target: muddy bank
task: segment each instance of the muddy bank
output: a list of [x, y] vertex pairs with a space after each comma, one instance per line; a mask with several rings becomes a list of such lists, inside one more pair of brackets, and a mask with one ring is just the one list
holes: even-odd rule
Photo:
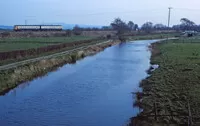
[[[194, 52], [200, 45], [196, 44], [178, 43], [168, 42], [170, 43], [155, 43], [151, 45], [152, 54], [151, 59], [151, 64], [158, 64], [159, 68], [152, 72], [151, 75], [140, 83], [140, 87], [144, 90], [141, 92], [137, 92], [136, 95], [137, 101], [133, 104], [141, 109], [141, 113], [136, 117], [132, 118], [130, 126], [136, 126], [134, 125], [143, 126], [172, 125], [174, 126], [179, 125], [193, 125], [198, 126], [200, 117], [200, 110], [198, 106], [200, 103], [199, 95], [200, 97], [199, 75], [200, 67], [198, 63], [200, 58], [196, 54], [200, 52], [196, 51]], [[194, 58], [191, 61], [190, 57]]]
[[41, 60], [41, 61], [29, 64], [13, 69], [6, 70], [4, 71], [0, 71], [0, 83], [1, 81], [0, 88], [0, 95], [3, 95], [20, 84], [21, 83], [32, 80], [33, 79], [36, 77], [44, 75], [50, 71], [56, 70], [59, 67], [67, 63], [74, 63], [78, 60], [83, 58], [87, 56], [93, 55], [99, 52], [104, 50], [106, 48], [119, 43], [118, 41], [112, 41], [112, 42], [101, 44], [93, 46], [90, 46], [86, 49], [75, 52], [72, 53], [67, 55], [49, 59]]

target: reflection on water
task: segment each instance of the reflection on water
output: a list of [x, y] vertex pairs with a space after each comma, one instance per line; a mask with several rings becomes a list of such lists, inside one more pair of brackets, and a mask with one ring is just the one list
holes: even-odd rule
[[133, 108], [133, 99], [132, 93], [141, 90], [139, 87], [139, 82], [147, 76], [146, 71], [150, 65], [150, 53], [148, 50], [148, 44], [156, 41], [150, 40], [152, 41], [145, 40], [147, 41], [139, 41], [131, 43], [125, 43], [111, 47], [100, 53], [94, 56], [88, 57], [74, 64], [68, 64], [58, 69], [57, 71], [48, 73], [48, 75], [23, 84], [13, 90], [4, 96], [0, 96], [0, 124], [3, 126], [21, 126], [23, 125], [36, 126], [42, 125], [53, 126], [114, 126], [126, 124], [130, 117], [138, 114], [138, 108]]

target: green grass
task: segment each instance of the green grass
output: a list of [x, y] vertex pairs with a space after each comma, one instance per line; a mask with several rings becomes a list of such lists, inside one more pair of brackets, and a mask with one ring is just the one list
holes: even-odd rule
[[195, 36], [193, 37], [188, 38], [186, 37], [180, 37], [179, 40], [174, 41], [177, 42], [181, 43], [179, 42], [184, 43], [200, 43], [200, 36]]
[[[160, 44], [158, 44], [154, 50], [160, 50], [161, 54], [159, 55], [154, 55], [151, 62], [154, 64], [159, 64], [160, 68], [153, 72], [152, 75], [141, 83], [141, 87], [143, 88], [143, 93], [147, 94], [149, 95], [144, 96], [141, 105], [144, 110], [141, 115], [149, 114], [149, 112], [154, 115], [154, 111], [150, 112], [153, 108], [155, 102], [157, 105], [157, 111], [159, 115], [168, 115], [172, 114], [177, 115], [181, 115], [182, 117], [179, 117], [177, 116], [172, 118], [169, 116], [158, 117], [158, 121], [161, 122], [168, 123], [187, 124], [187, 117], [183, 117], [185, 115], [186, 116], [188, 115], [188, 102], [190, 106], [194, 124], [197, 123], [200, 118], [195, 118], [200, 115], [200, 110], [199, 106], [200, 102], [200, 40], [193, 38], [195, 43], [191, 43], [191, 38], [189, 39], [185, 38], [183, 43], [183, 39], [177, 40], [173, 40]], [[149, 118], [147, 119], [153, 120], [153, 118]]]
[[41, 38], [6, 38], [2, 39], [1, 37], [0, 42], [0, 52], [8, 51], [19, 50], [23, 50], [32, 48], [36, 48], [45, 46], [55, 44], [63, 43], [68, 42], [72, 42], [82, 40], [87, 40], [95, 38], [93, 37], [77, 36], [73, 36], [71, 37], [57, 37]]
[[154, 39], [160, 39], [170, 37], [174, 37], [180, 34], [178, 33], [175, 33], [171, 34], [153, 34], [145, 35], [131, 36], [128, 37], [128, 40], [141, 40]]
[[19, 43], [17, 42], [22, 43], [38, 42], [51, 43], [51, 42], [54, 43], [59, 43], [68, 42], [75, 41], [84, 40], [93, 39], [94, 37], [78, 36], [74, 36], [70, 37], [45, 37], [29, 38], [8, 38], [0, 39], [0, 42], [12, 42]]
[[0, 52], [9, 51], [17, 50], [21, 50], [33, 48], [38, 48], [44, 46], [50, 45], [52, 44], [42, 43], [0, 43]]
[[25, 57], [21, 57], [18, 59], [11, 59], [0, 61], [0, 65], [5, 65], [11, 63], [17, 62], [30, 59], [33, 58], [34, 58], [50, 55], [56, 53], [57, 53], [73, 49], [83, 46], [94, 44], [100, 43], [106, 41], [104, 40], [98, 40], [94, 41], [88, 44], [89, 43], [85, 43], [75, 47], [67, 47], [60, 50], [48, 52], [37, 55], [29, 56]]

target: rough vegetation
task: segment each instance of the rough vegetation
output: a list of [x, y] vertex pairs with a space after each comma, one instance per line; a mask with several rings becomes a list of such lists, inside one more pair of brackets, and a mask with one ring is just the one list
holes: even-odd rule
[[[200, 83], [199, 85], [200, 77], [200, 49], [200, 43], [191, 43], [191, 40], [187, 39], [183, 42], [181, 38], [180, 40], [173, 40], [161, 44], [157, 43], [152, 45], [153, 51], [152, 59], [151, 64], [159, 64], [160, 67], [152, 73], [150, 77], [142, 81], [140, 85], [144, 92], [137, 93], [137, 102], [134, 104], [138, 106], [143, 110], [136, 118], [132, 118], [132, 125], [146, 126], [146, 125], [150, 126], [164, 125], [196, 125], [200, 125], [200, 107], [199, 109], [200, 101]], [[200, 41], [196, 39], [195, 42]]]
[[4, 94], [10, 90], [10, 89], [14, 88], [21, 83], [27, 81], [31, 80], [36, 77], [41, 75], [45, 75], [48, 72], [55, 69], [59, 66], [61, 66], [67, 63], [73, 63], [82, 58], [86, 56], [93, 55], [103, 50], [107, 47], [109, 47], [115, 44], [120, 43], [116, 41], [114, 42], [106, 43], [94, 46], [91, 46], [86, 49], [75, 52], [68, 55], [62, 56], [56, 58], [41, 60], [41, 61], [29, 64], [13, 69], [2, 71], [0, 71], [0, 94]]

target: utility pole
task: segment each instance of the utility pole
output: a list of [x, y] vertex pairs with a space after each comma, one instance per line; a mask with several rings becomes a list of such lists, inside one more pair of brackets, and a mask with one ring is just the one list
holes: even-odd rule
[[25, 20], [25, 25], [27, 25], [27, 20]]
[[[168, 28], [170, 31], [170, 23], [171, 15], [171, 11], [172, 7], [167, 8], [169, 9], [168, 18]], [[169, 35], [167, 35], [167, 42], [169, 38]]]
[[172, 7], [167, 8], [169, 9], [168, 18], [168, 29], [170, 27], [170, 23], [171, 15], [171, 11]]

